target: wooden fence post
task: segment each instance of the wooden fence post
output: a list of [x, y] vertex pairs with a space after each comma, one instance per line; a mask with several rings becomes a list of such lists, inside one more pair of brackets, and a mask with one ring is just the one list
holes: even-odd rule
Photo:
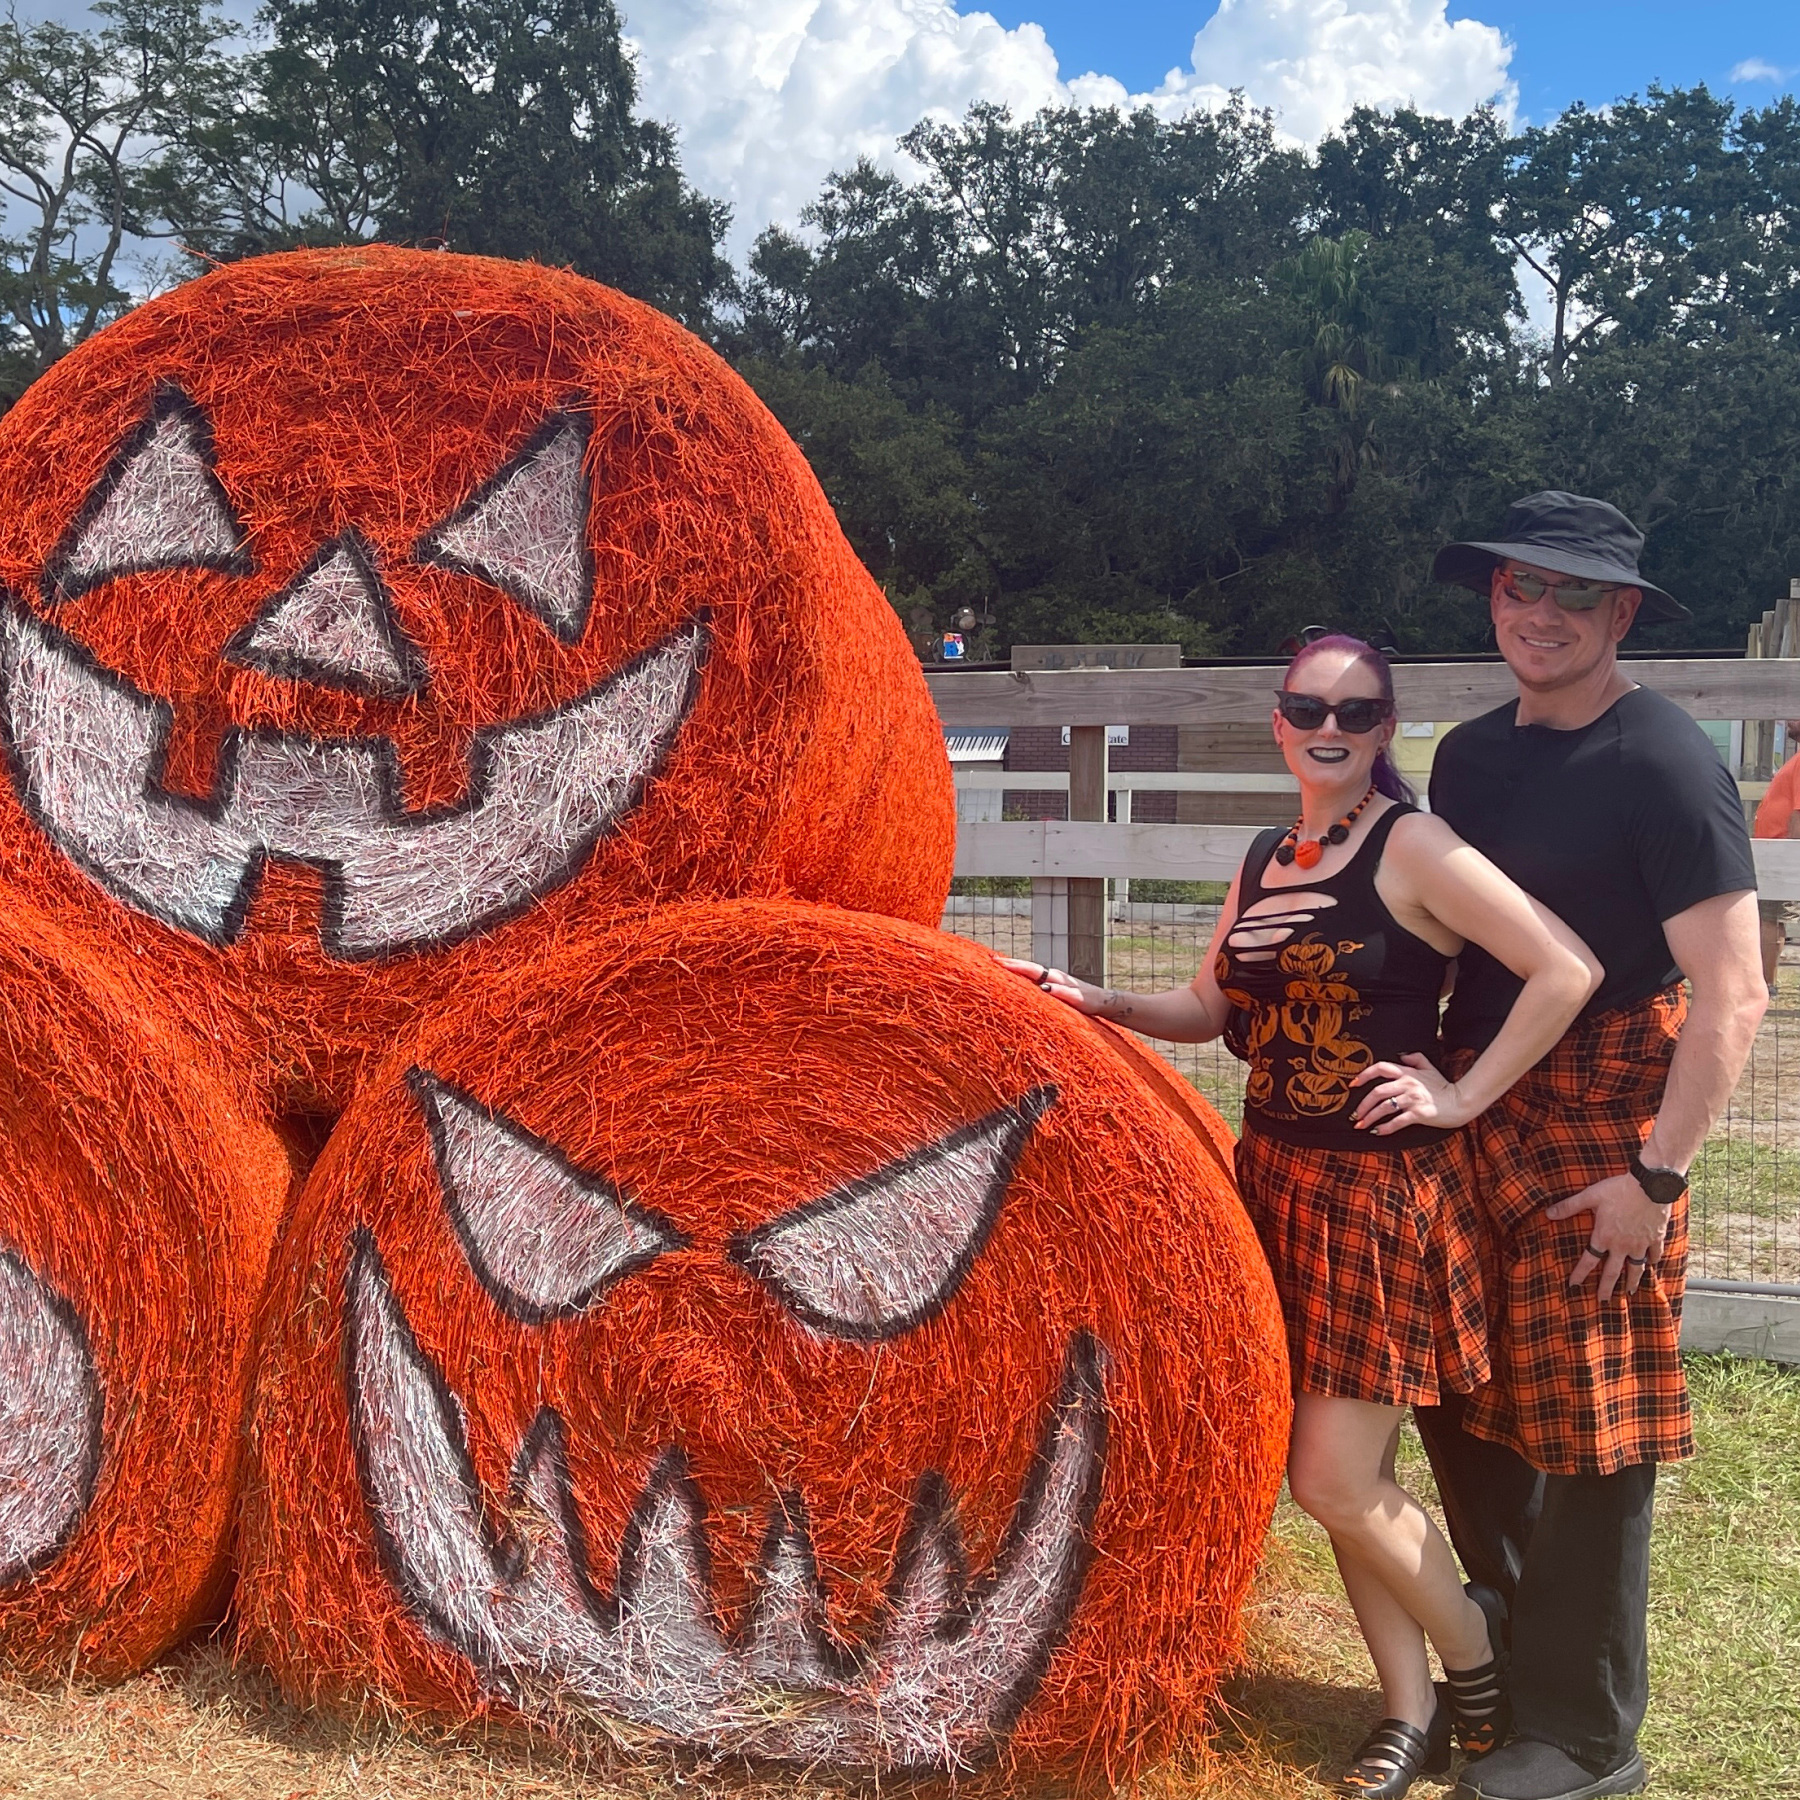
[[[1102, 876], [1070, 878], [1068, 888], [1069, 974], [1104, 987], [1107, 980], [1106, 878]], [[1107, 759], [1106, 726], [1073, 726], [1070, 731], [1069, 819], [1105, 821], [1107, 816]]]

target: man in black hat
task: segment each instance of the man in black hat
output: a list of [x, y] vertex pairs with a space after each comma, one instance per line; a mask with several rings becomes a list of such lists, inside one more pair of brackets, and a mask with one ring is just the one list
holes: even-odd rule
[[[1432, 809], [1589, 942], [1606, 970], [1602, 983], [1561, 1043], [1476, 1124], [1484, 1197], [1499, 1249], [1494, 1385], [1461, 1403], [1420, 1410], [1420, 1423], [1465, 1567], [1509, 1602], [1516, 1739], [1466, 1766], [1457, 1795], [1485, 1800], [1575, 1800], [1640, 1791], [1647, 1777], [1635, 1740], [1647, 1703], [1646, 1618], [1655, 1465], [1692, 1454], [1691, 1424], [1678, 1350], [1687, 1234], [1686, 1171], [1738, 1080], [1764, 1008], [1752, 856], [1737, 790], [1707, 736], [1671, 701], [1630, 681], [1615, 652], [1636, 618], [1683, 619], [1686, 611], [1637, 571], [1643, 536], [1616, 508], [1591, 498], [1544, 491], [1514, 505], [1499, 541], [1451, 544], [1437, 555], [1433, 576], [1487, 593], [1498, 644], [1520, 687], [1518, 700], [1459, 727], [1441, 745], [1431, 780]], [[1472, 945], [1463, 954], [1443, 1027], [1452, 1072], [1478, 1054], [1506, 1015], [1519, 978]]]

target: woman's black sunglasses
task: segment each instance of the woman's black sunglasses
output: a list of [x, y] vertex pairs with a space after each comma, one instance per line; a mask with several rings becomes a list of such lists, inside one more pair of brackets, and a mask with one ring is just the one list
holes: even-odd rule
[[1386, 720], [1390, 712], [1389, 702], [1379, 698], [1355, 698], [1332, 704], [1316, 696], [1277, 690], [1276, 697], [1281, 716], [1297, 729], [1310, 732], [1321, 728], [1329, 716], [1335, 715], [1340, 730], [1347, 734], [1362, 735], [1375, 729]]

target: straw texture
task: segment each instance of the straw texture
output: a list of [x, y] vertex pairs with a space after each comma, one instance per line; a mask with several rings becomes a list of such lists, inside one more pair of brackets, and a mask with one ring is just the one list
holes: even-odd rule
[[240, 1463], [253, 1315], [291, 1174], [276, 1139], [248, 1122], [242, 1100], [202, 1065], [197, 1047], [112, 966], [9, 893], [0, 902], [0, 1668], [32, 1678], [117, 1677], [143, 1667], [192, 1628], [218, 1594]]
[[1192, 1739], [1238, 1636], [1238, 1615], [1279, 1484], [1289, 1404], [1281, 1325], [1265, 1266], [1224, 1168], [1088, 1027], [968, 945], [913, 926], [788, 901], [671, 907], [628, 929], [580, 942], [435, 1009], [368, 1080], [308, 1181], [266, 1309], [238, 1592], [243, 1645], [300, 1698], [383, 1702], [456, 1722], [496, 1709], [563, 1731], [845, 1766], [965, 1768], [1004, 1753], [1027, 1765], [1072, 1758], [1115, 1778]]
[[522, 264], [373, 247], [250, 259], [156, 298], [66, 356], [0, 422], [0, 714], [11, 780], [0, 802], [0, 872], [57, 915], [102, 933], [286, 1107], [332, 1106], [427, 999], [544, 956], [623, 911], [695, 896], [795, 895], [935, 923], [948, 884], [955, 806], [938, 724], [897, 618], [850, 550], [799, 451], [741, 381], [695, 338], [652, 310], [576, 276]]

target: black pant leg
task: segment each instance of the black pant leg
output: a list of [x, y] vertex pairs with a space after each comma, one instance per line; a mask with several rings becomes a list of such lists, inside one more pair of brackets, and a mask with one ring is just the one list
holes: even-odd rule
[[1469, 1578], [1497, 1591], [1511, 1608], [1527, 1546], [1540, 1511], [1545, 1477], [1510, 1449], [1467, 1433], [1462, 1426], [1467, 1397], [1447, 1391], [1440, 1405], [1413, 1409], [1417, 1425], [1433, 1470], [1454, 1547]]
[[1657, 1465], [1647, 1462], [1608, 1476], [1552, 1475], [1545, 1477], [1543, 1509], [1531, 1537], [1513, 1609], [1511, 1691], [1519, 1733], [1555, 1745], [1598, 1773], [1614, 1767], [1631, 1752], [1648, 1703], [1647, 1620], [1650, 1538]]

